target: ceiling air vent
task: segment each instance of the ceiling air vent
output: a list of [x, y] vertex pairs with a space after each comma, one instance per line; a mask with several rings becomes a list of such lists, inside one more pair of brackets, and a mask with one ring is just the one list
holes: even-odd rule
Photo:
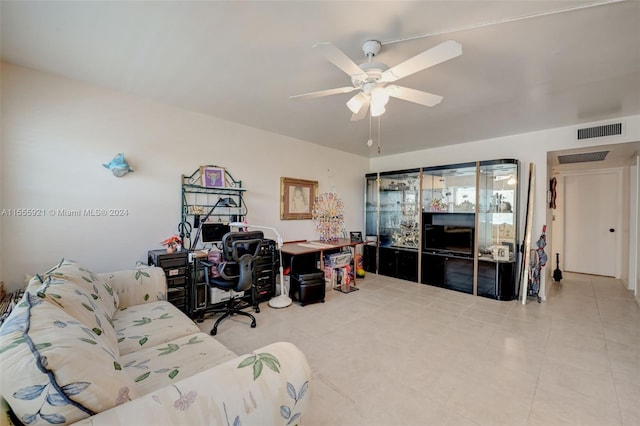
[[592, 127], [586, 128], [582, 128], [577, 130], [577, 140], [610, 136], [618, 135], [622, 135], [623, 129], [622, 121], [617, 123], [614, 123]]
[[587, 162], [603, 161], [606, 157], [609, 151], [600, 151], [596, 152], [590, 152], [574, 154], [562, 155], [558, 155], [558, 160], [559, 164], [567, 164]]

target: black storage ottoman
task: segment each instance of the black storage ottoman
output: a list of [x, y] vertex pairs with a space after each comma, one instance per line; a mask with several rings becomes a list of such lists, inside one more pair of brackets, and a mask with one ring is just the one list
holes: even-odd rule
[[290, 284], [289, 295], [293, 300], [300, 302], [303, 306], [307, 304], [325, 301], [325, 290], [326, 286], [324, 278], [324, 272], [316, 267], [316, 262], [315, 255], [298, 255], [291, 258]]

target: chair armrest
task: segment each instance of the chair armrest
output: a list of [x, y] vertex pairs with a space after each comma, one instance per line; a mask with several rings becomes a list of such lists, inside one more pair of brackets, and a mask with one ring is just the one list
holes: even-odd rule
[[98, 277], [108, 282], [119, 297], [119, 309], [151, 302], [167, 299], [167, 286], [165, 274], [162, 268], [151, 266], [142, 266], [135, 269], [106, 273], [98, 274]]
[[233, 424], [252, 425], [301, 424], [304, 420], [304, 415], [310, 408], [312, 372], [304, 354], [293, 343], [279, 342], [261, 348], [250, 354], [241, 356], [159, 389], [134, 400], [80, 421], [76, 425], [110, 426], [116, 424], [134, 424], [228, 425]]
[[229, 262], [224, 261], [224, 262], [219, 263], [217, 268], [220, 276], [224, 279], [229, 281], [238, 278], [239, 276], [238, 274], [230, 275], [229, 275], [225, 273], [225, 269], [228, 263]]

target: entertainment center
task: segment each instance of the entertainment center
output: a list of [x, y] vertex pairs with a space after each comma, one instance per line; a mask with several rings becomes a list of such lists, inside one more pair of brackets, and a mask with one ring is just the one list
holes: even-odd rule
[[367, 243], [364, 250], [366, 271], [501, 300], [512, 300], [518, 297], [517, 268], [519, 245], [517, 220], [519, 169], [519, 162], [514, 159], [495, 160], [367, 174], [365, 178], [365, 226]]

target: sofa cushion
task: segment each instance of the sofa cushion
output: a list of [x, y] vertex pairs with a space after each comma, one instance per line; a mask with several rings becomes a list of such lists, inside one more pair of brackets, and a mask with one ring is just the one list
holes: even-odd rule
[[122, 366], [135, 383], [137, 394], [142, 395], [154, 391], [164, 386], [213, 367], [228, 360], [236, 358], [236, 354], [208, 335], [203, 333], [192, 334], [153, 347], [149, 347], [121, 357], [120, 361]]
[[25, 424], [65, 424], [77, 421], [137, 397], [134, 383], [121, 366], [117, 354], [98, 339], [93, 331], [55, 304], [46, 302], [36, 295], [27, 291], [0, 329], [0, 364], [2, 368], [0, 392], [18, 418]]
[[117, 294], [119, 301], [118, 309], [162, 300], [167, 300], [167, 285], [165, 273], [162, 268], [143, 265], [139, 265], [134, 269], [98, 274], [98, 278], [103, 280], [110, 285]]
[[72, 260], [66, 259], [62, 259], [60, 262], [45, 273], [36, 275], [32, 280], [37, 280], [41, 283], [45, 282], [49, 276], [68, 281], [73, 282], [84, 287], [91, 292], [91, 295], [97, 304], [101, 304], [105, 311], [112, 317], [119, 305], [118, 295], [107, 281], [98, 276], [82, 265]]
[[116, 331], [120, 355], [124, 355], [144, 348], [151, 347], [185, 336], [200, 332], [200, 330], [196, 324], [169, 302], [163, 301], [157, 301], [118, 310], [113, 319], [114, 326]]
[[35, 291], [35, 295], [45, 301], [55, 305], [79, 321], [95, 334], [94, 339], [99, 341], [117, 355], [119, 355], [118, 343], [115, 330], [110, 313], [106, 311], [103, 304], [98, 302], [98, 297], [92, 287], [67, 279], [67, 275], [47, 274], [39, 277], [45, 281]]

